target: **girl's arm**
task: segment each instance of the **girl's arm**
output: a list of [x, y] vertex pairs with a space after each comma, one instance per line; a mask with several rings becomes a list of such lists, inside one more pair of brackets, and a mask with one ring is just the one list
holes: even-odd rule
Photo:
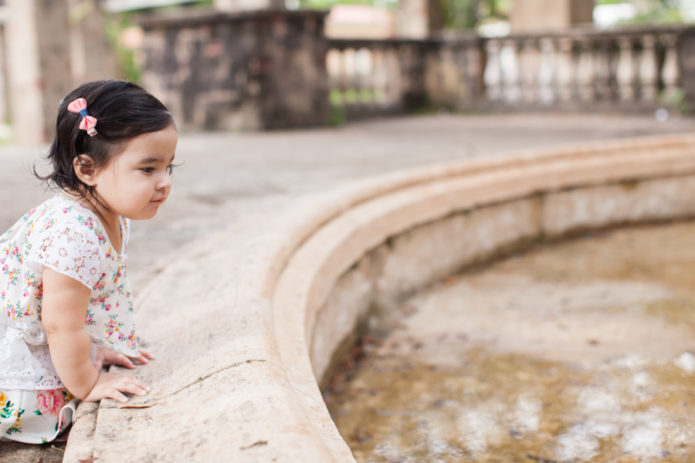
[[51, 358], [58, 374], [65, 387], [76, 397], [89, 401], [95, 401], [108, 397], [124, 402], [128, 400], [122, 391], [144, 396], [148, 389], [130, 373], [116, 374], [100, 373], [90, 361], [90, 339], [84, 328], [87, 308], [91, 294], [88, 288], [76, 280], [44, 266], [43, 275], [43, 297], [41, 317], [43, 325], [46, 330]]

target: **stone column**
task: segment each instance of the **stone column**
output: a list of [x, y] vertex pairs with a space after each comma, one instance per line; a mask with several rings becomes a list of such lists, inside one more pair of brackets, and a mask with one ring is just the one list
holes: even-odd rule
[[234, 12], [254, 10], [277, 9], [283, 9], [285, 6], [285, 0], [214, 0], [214, 8], [223, 11]]
[[122, 73], [114, 47], [108, 41], [105, 35], [105, 14], [100, 0], [67, 0], [70, 12], [70, 19], [69, 23], [70, 31], [69, 36], [72, 88], [86, 82], [101, 79], [120, 77]]
[[23, 143], [36, 143], [48, 140], [52, 136], [59, 101], [71, 88], [69, 48], [68, 37], [68, 10], [66, 2], [49, 0], [7, 0], [8, 19], [6, 28], [7, 36], [7, 56], [8, 82], [11, 112], [16, 141]]
[[104, 33], [104, 14], [98, 0], [6, 0], [7, 17], [5, 35], [10, 113], [16, 140], [21, 143], [36, 143], [49, 140], [53, 135], [58, 104], [65, 94], [79, 84], [92, 80], [119, 77], [120, 71], [113, 47], [106, 40]]
[[512, 33], [542, 32], [567, 29], [573, 26], [591, 24], [593, 20], [593, 14], [594, 0], [513, 0], [511, 4], [510, 20]]
[[142, 19], [145, 32], [143, 83], [169, 107], [181, 128], [196, 130], [270, 129], [324, 125], [330, 122], [328, 78], [326, 67], [327, 40], [323, 34], [325, 13], [316, 11], [258, 11], [239, 13], [216, 12], [197, 16], [160, 17], [154, 16]]
[[428, 26], [428, 0], [401, 0], [396, 14], [396, 24], [397, 36], [404, 38], [410, 38], [419, 39], [427, 37], [429, 33]]
[[8, 123], [10, 118], [9, 107], [9, 98], [7, 75], [7, 58], [6, 51], [7, 47], [6, 42], [6, 24], [4, 21], [0, 21], [0, 124], [4, 124]]
[[8, 20], [6, 26], [7, 37], [21, 37], [22, 40], [7, 40], [8, 80], [9, 93], [11, 98], [10, 108], [16, 139], [22, 143], [35, 143], [43, 141], [45, 136], [45, 120], [42, 107], [43, 93], [40, 64], [35, 5], [34, 0], [7, 0]]

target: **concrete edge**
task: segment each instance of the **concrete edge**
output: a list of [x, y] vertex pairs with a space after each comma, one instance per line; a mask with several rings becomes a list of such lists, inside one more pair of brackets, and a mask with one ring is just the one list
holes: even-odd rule
[[352, 201], [335, 216], [315, 229], [294, 252], [278, 279], [273, 298], [274, 325], [282, 328], [275, 331], [279, 351], [298, 396], [303, 399], [308, 423], [316, 427], [316, 434], [325, 437], [321, 445], [328, 447], [335, 461], [355, 461], [331, 420], [317, 384], [309, 354], [316, 313], [339, 278], [365, 254], [386, 240], [418, 225], [433, 221], [458, 211], [542, 193], [585, 186], [680, 175], [686, 172], [695, 172], [695, 136], [669, 136], [598, 144], [557, 151], [530, 151], [496, 160], [446, 164], [417, 169], [377, 179], [353, 193]]
[[[250, 428], [289, 434], [277, 440], [286, 444], [272, 449], [275, 461], [307, 461], [318, 458], [322, 461], [355, 461], [329, 416], [314, 376], [308, 349], [316, 312], [339, 277], [365, 253], [389, 237], [455, 211], [549, 190], [674, 175], [695, 171], [695, 135], [670, 135], [609, 142], [598, 142], [576, 147], [521, 151], [492, 159], [446, 163], [416, 168], [355, 182], [317, 198], [308, 198], [295, 209], [284, 212], [277, 222], [283, 224], [282, 233], [273, 234], [255, 249], [264, 255], [251, 261], [243, 279], [229, 283], [245, 290], [229, 289], [238, 304], [262, 304], [260, 323], [271, 328], [269, 333], [250, 333], [250, 337], [270, 337], [257, 348], [256, 356], [274, 368], [273, 377], [258, 373], [276, 386], [277, 402], [286, 410], [270, 410], [271, 415], [284, 422], [279, 425], [262, 422], [246, 424]], [[82, 404], [66, 450], [64, 462], [98, 458], [102, 461], [117, 461], [124, 453], [107, 451], [115, 442], [105, 441], [101, 427], [108, 428], [108, 416], [113, 416], [114, 403], [104, 400], [96, 411], [89, 410], [90, 404]], [[270, 461], [269, 453], [234, 453], [235, 436], [226, 445], [218, 443], [206, 453], [202, 448], [197, 455], [218, 456], [228, 448], [237, 461]], [[213, 244], [194, 243], [183, 253], [185, 257], [212, 252]], [[168, 278], [164, 271], [144, 292], [146, 298], [156, 290], [158, 278]], [[126, 430], [118, 438], [126, 441], [135, 439]], [[249, 365], [245, 374], [254, 374], [260, 367]], [[262, 440], [253, 437], [242, 449]], [[245, 353], [227, 361], [238, 363]], [[252, 235], [254, 224], [248, 224], [246, 231]], [[145, 323], [150, 323], [150, 315], [142, 313]], [[143, 408], [140, 413], [146, 414], [154, 408]], [[150, 399], [152, 404], [158, 403], [155, 397]], [[206, 241], [214, 244], [215, 236]]]

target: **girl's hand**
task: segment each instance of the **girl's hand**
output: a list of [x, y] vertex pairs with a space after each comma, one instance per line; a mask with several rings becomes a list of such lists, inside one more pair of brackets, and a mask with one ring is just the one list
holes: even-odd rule
[[105, 398], [110, 398], [122, 402], [127, 402], [128, 398], [123, 393], [129, 393], [141, 396], [146, 394], [151, 389], [129, 373], [112, 373], [100, 372], [96, 383], [90, 392], [84, 399], [86, 401], [98, 401]]
[[145, 364], [149, 363], [150, 360], [154, 360], [154, 356], [147, 350], [141, 348], [137, 350], [139, 350], [140, 355], [139, 357], [131, 358], [140, 364]]
[[149, 352], [143, 349], [139, 349], [140, 355], [139, 357], [128, 357], [125, 355], [104, 347], [98, 347], [95, 363], [95, 366], [98, 370], [107, 365], [116, 365], [132, 369], [136, 368], [133, 362], [134, 361], [140, 364], [147, 364], [149, 361], [155, 359]]

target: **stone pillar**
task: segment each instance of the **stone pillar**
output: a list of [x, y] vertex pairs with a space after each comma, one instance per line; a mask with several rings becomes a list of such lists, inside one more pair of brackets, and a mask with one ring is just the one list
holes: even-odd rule
[[574, 26], [592, 24], [593, 17], [594, 0], [513, 0], [511, 4], [510, 20], [512, 33], [544, 32], [567, 29]]
[[105, 35], [105, 13], [102, 6], [102, 2], [98, 0], [67, 0], [70, 13], [70, 31], [69, 35], [72, 88], [89, 81], [111, 78], [118, 78], [122, 74], [114, 48], [108, 41]]
[[328, 78], [325, 64], [328, 43], [323, 33], [325, 12], [313, 11], [275, 11], [232, 13], [219, 12], [193, 17], [150, 17], [143, 20], [145, 34], [143, 84], [169, 107], [180, 127], [195, 130], [269, 129], [326, 125], [330, 120]]
[[429, 33], [428, 26], [428, 0], [401, 0], [396, 14], [396, 36], [403, 38], [408, 38], [419, 39], [427, 37]]
[[9, 106], [9, 97], [7, 71], [7, 56], [6, 51], [7, 47], [6, 40], [6, 23], [3, 21], [0, 28], [0, 124], [8, 124], [10, 119]]
[[50, 140], [53, 135], [58, 103], [74, 87], [87, 81], [105, 78], [116, 78], [121, 74], [113, 47], [107, 42], [104, 32], [104, 16], [99, 0], [6, 0], [7, 19], [5, 28], [7, 69], [10, 113], [16, 141], [23, 143], [36, 143]]
[[43, 93], [41, 81], [41, 71], [37, 30], [35, 4], [34, 0], [7, 0], [8, 20], [6, 26], [7, 37], [22, 37], [22, 40], [7, 40], [8, 76], [8, 85], [12, 99], [10, 104], [16, 140], [22, 143], [37, 143], [43, 141], [45, 136], [45, 120], [42, 107]]
[[234, 12], [254, 10], [277, 9], [283, 9], [285, 6], [285, 0], [214, 0], [214, 8], [221, 11]]

